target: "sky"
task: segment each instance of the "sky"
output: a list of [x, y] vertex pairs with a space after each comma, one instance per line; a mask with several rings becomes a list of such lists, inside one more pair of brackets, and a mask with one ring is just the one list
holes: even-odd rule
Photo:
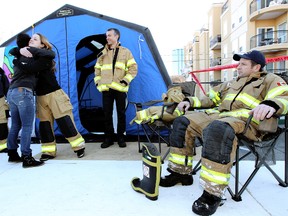
[[155, 42], [166, 67], [169, 73], [171, 73], [172, 51], [175, 49], [180, 49], [193, 40], [193, 36], [194, 32], [207, 25], [208, 21], [207, 15], [208, 11], [214, 2], [222, 2], [225, 0], [204, 0], [200, 1], [190, 0], [167, 1], [147, 0], [143, 1], [135, 0], [109, 0], [105, 1], [95, 0], [27, 0], [23, 1], [13, 0], [6, 0], [1, 3], [2, 9], [0, 15], [0, 44], [4, 42], [11, 37], [32, 25], [66, 4], [68, 4], [108, 16], [141, 25], [149, 28]]

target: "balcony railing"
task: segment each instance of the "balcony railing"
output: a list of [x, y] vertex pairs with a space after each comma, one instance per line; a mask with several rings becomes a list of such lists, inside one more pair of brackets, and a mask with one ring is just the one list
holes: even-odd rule
[[217, 36], [210, 40], [210, 48], [214, 46], [216, 44], [221, 42], [221, 35], [217, 35]]
[[267, 72], [269, 73], [273, 73], [281, 76], [282, 75], [288, 76], [288, 68], [281, 68], [279, 69], [268, 69]]
[[221, 14], [223, 14], [228, 8], [228, 3], [230, 2], [226, 1], [224, 5], [222, 7]]
[[210, 59], [210, 67], [212, 67], [216, 66], [221, 65], [221, 58], [213, 58], [215, 59]]
[[[250, 15], [255, 12], [255, 11], [260, 10], [264, 8], [269, 7], [269, 5], [272, 0], [253, 0], [250, 4]], [[283, 1], [279, 4], [287, 4], [288, 2], [287, 0], [281, 0]]]
[[287, 43], [288, 30], [279, 30], [275, 31], [270, 31], [263, 34], [259, 34], [252, 37], [251, 36], [250, 43], [250, 49], [252, 49], [256, 47], [269, 45], [278, 44]]
[[198, 42], [199, 42], [199, 36], [195, 36], [193, 39], [193, 43]]

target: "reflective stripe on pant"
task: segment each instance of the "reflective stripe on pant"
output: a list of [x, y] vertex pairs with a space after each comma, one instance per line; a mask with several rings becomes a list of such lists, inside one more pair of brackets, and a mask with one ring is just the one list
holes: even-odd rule
[[[228, 185], [229, 184], [231, 167], [235, 158], [236, 151], [238, 142], [236, 136], [233, 141], [232, 150], [230, 155], [230, 159], [228, 164], [223, 164], [212, 161], [206, 158], [201, 157], [201, 163], [202, 163], [200, 175], [200, 184], [203, 188], [203, 189], [212, 194], [218, 197], [222, 197], [223, 196]], [[232, 117], [227, 117], [218, 120], [220, 121], [227, 122], [233, 129], [236, 134], [242, 133], [244, 129], [246, 122], [236, 118]], [[253, 140], [257, 140], [255, 128], [249, 127], [246, 134], [249, 138]], [[205, 141], [203, 140], [203, 141], [205, 145]]]
[[3, 141], [0, 141], [0, 151], [1, 151], [7, 148], [7, 143], [6, 142], [2, 143], [1, 142]]
[[[37, 116], [42, 122], [46, 122], [46, 121], [50, 122], [51, 128], [54, 128], [54, 121], [55, 119], [59, 119], [65, 116], [69, 116], [71, 120], [74, 127], [76, 128], [72, 111], [73, 108], [69, 98], [65, 92], [61, 89], [60, 89], [56, 91], [42, 96], [37, 96]], [[65, 137], [69, 142], [70, 143], [73, 150], [76, 151], [85, 147], [85, 142], [81, 135], [80, 136], [78, 130], [76, 135], [72, 137]], [[45, 145], [49, 143], [47, 143], [42, 143], [42, 145]], [[54, 141], [55, 145], [56, 145], [55, 138], [54, 136]], [[45, 131], [42, 132], [45, 133]]]
[[[218, 117], [217, 113], [210, 116], [203, 112], [190, 112], [190, 113], [180, 117], [174, 120], [175, 124], [178, 119], [185, 118], [189, 119], [189, 124], [186, 130], [185, 135], [185, 139], [184, 143], [176, 143], [177, 141], [182, 142], [182, 134], [173, 131], [171, 135], [173, 138], [173, 142], [170, 143], [175, 147], [171, 147], [169, 158], [168, 166], [171, 170], [181, 174], [191, 174], [193, 166], [192, 167], [193, 162], [192, 161], [194, 152], [193, 151], [196, 137], [201, 137], [203, 128], [205, 128], [210, 122]], [[181, 160], [184, 162], [181, 165]], [[173, 124], [173, 130], [174, 128], [174, 122]]]
[[182, 148], [179, 148], [171, 147], [168, 161], [168, 165], [169, 169], [180, 174], [190, 174], [192, 173], [193, 161], [193, 149], [187, 149], [186, 147]]

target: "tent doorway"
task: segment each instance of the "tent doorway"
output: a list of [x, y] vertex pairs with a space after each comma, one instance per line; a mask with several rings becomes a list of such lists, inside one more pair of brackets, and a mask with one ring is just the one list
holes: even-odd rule
[[81, 122], [84, 128], [88, 130], [91, 133], [100, 133], [100, 134], [104, 132], [104, 115], [102, 105], [102, 95], [95, 86], [94, 81], [94, 67], [97, 59], [97, 55], [101, 52], [104, 47], [106, 43], [106, 34], [101, 34], [99, 35], [94, 35], [83, 38], [78, 44], [76, 48], [76, 61], [77, 85], [79, 108], [79, 113]]

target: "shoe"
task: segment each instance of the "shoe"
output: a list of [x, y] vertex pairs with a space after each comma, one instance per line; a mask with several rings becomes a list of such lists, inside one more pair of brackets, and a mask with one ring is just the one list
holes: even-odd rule
[[113, 139], [108, 139], [106, 138], [104, 142], [101, 144], [101, 148], [107, 148], [114, 144], [115, 143], [111, 140]]
[[22, 162], [22, 159], [19, 155], [16, 149], [14, 151], [14, 149], [12, 150], [8, 150], [8, 156], [9, 156], [8, 158], [8, 162], [13, 162], [17, 163], [18, 162]]
[[3, 148], [0, 152], [1, 153], [7, 153], [8, 151], [8, 149], [6, 147], [4, 150]]
[[218, 207], [219, 206], [223, 205], [222, 199], [221, 198], [214, 195], [210, 194], [204, 190], [203, 194], [194, 202], [192, 206], [192, 210], [195, 214], [202, 215], [211, 215], [215, 213]]
[[77, 153], [77, 157], [80, 158], [84, 157], [85, 153], [85, 148], [81, 148], [83, 149], [80, 149], [76, 151], [73, 152]]
[[24, 168], [35, 167], [43, 165], [45, 163], [42, 161], [37, 161], [31, 156], [23, 156], [23, 162], [22, 167]]
[[40, 158], [40, 161], [46, 161], [50, 159], [54, 159], [55, 157], [55, 156], [44, 154], [42, 154]]
[[125, 141], [124, 136], [123, 138], [122, 136], [118, 138], [118, 144], [120, 148], [123, 148], [127, 146]]
[[183, 185], [184, 186], [192, 185], [193, 183], [193, 179], [192, 175], [184, 174], [180, 174], [173, 171], [169, 169], [168, 170], [171, 174], [164, 177], [163, 179], [161, 176], [160, 182], [160, 186], [165, 187], [170, 187], [174, 186], [179, 183]]

